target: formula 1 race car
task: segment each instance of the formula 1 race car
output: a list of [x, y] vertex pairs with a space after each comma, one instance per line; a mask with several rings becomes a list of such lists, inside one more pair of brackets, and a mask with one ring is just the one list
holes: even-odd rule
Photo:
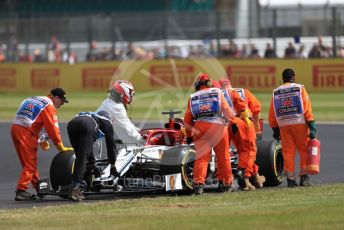
[[[102, 159], [98, 156], [95, 165], [88, 166], [84, 175], [84, 183], [82, 187], [84, 195], [112, 193], [135, 192], [191, 192], [193, 188], [192, 180], [193, 178], [193, 166], [195, 158], [195, 150], [193, 145], [187, 145], [183, 120], [174, 116], [182, 111], [170, 111], [161, 113], [169, 116], [169, 122], [162, 128], [153, 128], [141, 130], [141, 134], [146, 140], [146, 144], [141, 147], [134, 145], [129, 145], [121, 143], [117, 145], [119, 150], [116, 163], [116, 167], [120, 175], [117, 179], [110, 175], [110, 165], [107, 159]], [[50, 178], [41, 180], [39, 184], [40, 195], [58, 195], [66, 198], [71, 181], [75, 157], [73, 150], [57, 154], [53, 159], [50, 168]], [[284, 179], [283, 168], [283, 158], [280, 144], [274, 141], [267, 141], [257, 140], [257, 157], [256, 162], [259, 167], [259, 173], [267, 178], [263, 186], [277, 186], [282, 183]], [[208, 166], [208, 173], [205, 188], [217, 188], [218, 182], [216, 179], [216, 163], [215, 154], [213, 153]], [[237, 168], [238, 156], [236, 149], [230, 148], [231, 160], [231, 164], [234, 177], [240, 186], [243, 182], [243, 173]]]

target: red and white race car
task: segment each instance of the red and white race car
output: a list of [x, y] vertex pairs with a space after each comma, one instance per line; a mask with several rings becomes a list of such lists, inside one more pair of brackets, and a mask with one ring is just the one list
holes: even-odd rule
[[[110, 166], [108, 160], [98, 157], [95, 167], [87, 168], [84, 178], [83, 194], [88, 195], [106, 193], [141, 192], [188, 192], [192, 191], [193, 165], [195, 158], [195, 150], [193, 145], [187, 145], [186, 140], [183, 122], [181, 118], [175, 118], [175, 115], [182, 113], [179, 111], [170, 111], [161, 113], [169, 116], [169, 121], [161, 128], [151, 128], [141, 130], [141, 134], [145, 137], [146, 141], [145, 146], [141, 147], [134, 145], [118, 144], [119, 153], [117, 157], [116, 166], [120, 175], [117, 179], [110, 175]], [[67, 151], [56, 155], [52, 161], [50, 169], [50, 178], [44, 179], [40, 181], [40, 195], [46, 195], [50, 194], [66, 197], [71, 180], [75, 157], [73, 151]], [[282, 150], [280, 144], [275, 141], [263, 141], [259, 137], [257, 140], [257, 157], [256, 162], [259, 167], [259, 173], [267, 178], [263, 186], [277, 186], [284, 181]], [[205, 188], [217, 188], [218, 184], [216, 177], [216, 163], [215, 156], [213, 153], [209, 162], [208, 173]], [[242, 173], [237, 169], [238, 155], [235, 148], [231, 148], [230, 150], [233, 175], [240, 186], [242, 183]]]

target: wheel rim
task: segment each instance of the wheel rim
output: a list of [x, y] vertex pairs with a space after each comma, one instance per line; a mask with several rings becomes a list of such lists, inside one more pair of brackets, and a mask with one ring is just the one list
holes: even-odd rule
[[195, 156], [195, 151], [193, 150], [188, 150], [186, 154], [184, 156], [181, 167], [182, 167], [182, 177], [185, 184], [189, 189], [193, 189], [192, 183], [193, 181], [193, 171]]
[[274, 165], [275, 175], [279, 178], [277, 179], [282, 180], [284, 176], [283, 174], [284, 170], [284, 162], [282, 152], [282, 146], [279, 144], [278, 144], [275, 149], [274, 154], [275, 155], [274, 160]]

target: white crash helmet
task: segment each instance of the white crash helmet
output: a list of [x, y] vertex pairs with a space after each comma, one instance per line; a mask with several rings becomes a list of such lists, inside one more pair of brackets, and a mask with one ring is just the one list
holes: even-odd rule
[[112, 98], [119, 98], [123, 104], [130, 104], [135, 93], [134, 87], [133, 86], [131, 82], [124, 80], [117, 80], [114, 84], [113, 89], [110, 91]]

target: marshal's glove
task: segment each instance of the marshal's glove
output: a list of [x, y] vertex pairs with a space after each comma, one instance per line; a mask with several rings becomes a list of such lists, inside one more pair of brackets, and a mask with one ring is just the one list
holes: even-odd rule
[[316, 124], [314, 120], [313, 121], [309, 121], [308, 123], [309, 131], [309, 135], [308, 135], [310, 139], [315, 139], [316, 137]]
[[247, 125], [248, 128], [252, 127], [251, 126], [252, 121], [250, 120], [249, 113], [248, 109], [245, 110], [240, 113], [241, 117], [242, 117]]
[[43, 151], [47, 151], [50, 147], [50, 145], [48, 141], [44, 141], [38, 144], [40, 145], [40, 146]]
[[186, 142], [188, 145], [189, 145], [194, 142], [193, 137], [187, 137]]
[[273, 134], [274, 135], [272, 135], [275, 140], [279, 141], [281, 139], [280, 135], [280, 131], [279, 127], [274, 127], [272, 128]]
[[62, 142], [56, 145], [56, 146], [59, 152], [71, 151], [75, 150], [73, 148], [69, 147], [65, 147]]

